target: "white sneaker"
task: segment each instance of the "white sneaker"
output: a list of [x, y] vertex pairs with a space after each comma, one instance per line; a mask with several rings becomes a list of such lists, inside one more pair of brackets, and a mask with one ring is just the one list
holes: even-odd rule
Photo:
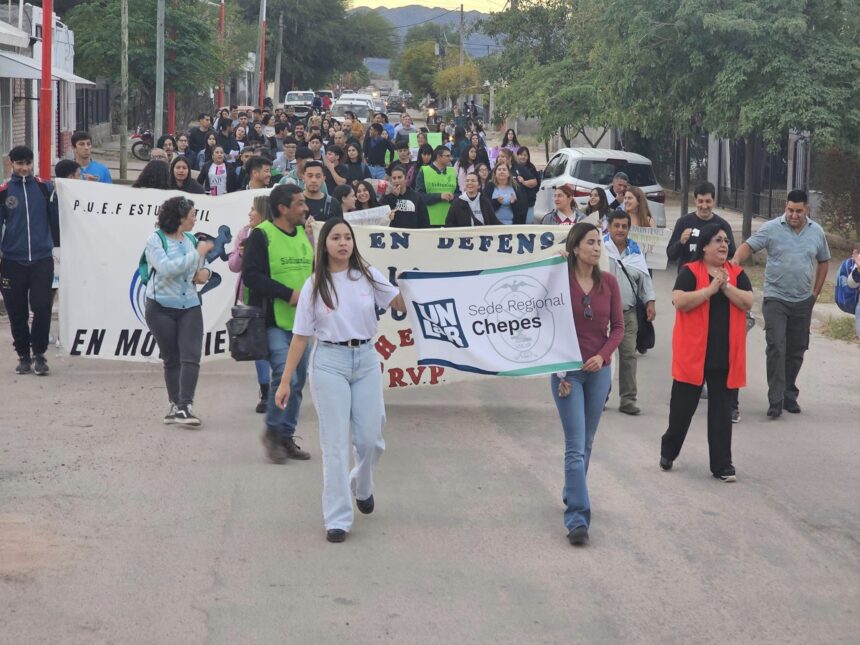
[[163, 422], [165, 425], [169, 425], [177, 423], [177, 413], [178, 409], [176, 405], [171, 402], [169, 408], [168, 413], [164, 416]]

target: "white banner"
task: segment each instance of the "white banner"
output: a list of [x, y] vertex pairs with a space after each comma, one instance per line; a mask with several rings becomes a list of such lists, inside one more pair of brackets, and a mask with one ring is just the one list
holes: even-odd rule
[[132, 188], [127, 186], [59, 179], [57, 183], [62, 241], [62, 276], [60, 280], [60, 337], [62, 345], [73, 355], [135, 361], [158, 360], [157, 346], [144, 321], [144, 287], [136, 271], [147, 239], [155, 229], [157, 209], [167, 198], [183, 196], [193, 201], [197, 209], [197, 224], [193, 233], [214, 240], [215, 246], [206, 257], [214, 274], [208, 285], [199, 288], [203, 304], [204, 330], [203, 360], [228, 356], [228, 337], [225, 325], [235, 298], [239, 274], [230, 271], [226, 263], [236, 235], [248, 221], [248, 213], [255, 195], [268, 194], [268, 190], [243, 191], [221, 196], [191, 195], [177, 191]]
[[408, 271], [399, 275], [399, 285], [407, 301], [408, 316], [419, 355], [419, 365], [436, 365], [479, 374], [506, 376], [522, 376], [581, 369], [582, 365], [570, 300], [569, 273], [566, 260], [558, 256], [541, 261], [496, 269], [460, 272], [428, 272]]
[[644, 254], [649, 268], [653, 270], [665, 270], [668, 264], [667, 247], [672, 231], [671, 229], [663, 228], [631, 227], [629, 230], [629, 237], [637, 242]]
[[[204, 324], [203, 360], [229, 357], [226, 325], [235, 296], [239, 275], [230, 271], [226, 261], [236, 235], [246, 223], [253, 197], [268, 191], [244, 191], [216, 197], [58, 179], [63, 264], [60, 285], [60, 336], [62, 345], [73, 355], [122, 360], [158, 360], [158, 350], [144, 320], [144, 290], [136, 273], [146, 240], [155, 228], [157, 208], [170, 196], [183, 195], [194, 200], [199, 215], [194, 234], [210, 236], [217, 243], [209, 256], [214, 277], [202, 292]], [[557, 256], [570, 229], [566, 227], [523, 226], [412, 230], [359, 226], [355, 228], [356, 242], [364, 258], [396, 283], [396, 276], [404, 271], [470, 271], [514, 266]], [[410, 323], [403, 314], [389, 311], [380, 316], [379, 334], [375, 341], [387, 387], [429, 385], [475, 378], [470, 374], [434, 365], [419, 365]]]
[[344, 214], [344, 218], [353, 226], [387, 226], [390, 222], [389, 214], [392, 210], [387, 206], [381, 206], [373, 208], [349, 212]]

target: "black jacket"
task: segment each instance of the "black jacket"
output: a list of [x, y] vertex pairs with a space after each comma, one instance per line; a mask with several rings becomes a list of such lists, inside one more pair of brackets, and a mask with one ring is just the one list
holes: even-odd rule
[[430, 224], [428, 210], [421, 195], [411, 188], [407, 188], [403, 196], [397, 196], [393, 194], [387, 194], [381, 200], [381, 205], [386, 205], [392, 210], [397, 211], [391, 223], [391, 227], [406, 228], [428, 228]]
[[[225, 162], [227, 173], [227, 193], [235, 192], [240, 189], [240, 181], [236, 171], [235, 165], [229, 162]], [[209, 179], [208, 174], [213, 162], [211, 160], [203, 164], [197, 179], [198, 183], [203, 186], [204, 192], [208, 194], [210, 190]]]
[[[529, 207], [527, 197], [524, 190], [516, 184], [512, 184], [516, 197], [516, 201], [511, 206], [513, 213], [513, 224], [525, 224], [528, 210]], [[502, 205], [491, 197], [496, 187], [494, 183], [489, 181], [483, 190], [483, 196], [487, 198], [491, 205], [496, 212]]]
[[[458, 196], [451, 203], [445, 222], [445, 227], [463, 227], [480, 226], [483, 225], [474, 218], [469, 204], [465, 200]], [[481, 210], [484, 220], [484, 225], [500, 225], [501, 223], [496, 216], [491, 201], [481, 194], [480, 201]]]

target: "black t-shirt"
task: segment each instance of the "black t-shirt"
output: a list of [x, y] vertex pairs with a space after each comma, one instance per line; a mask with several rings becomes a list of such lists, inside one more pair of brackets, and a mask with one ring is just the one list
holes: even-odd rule
[[[525, 182], [537, 178], [536, 174], [527, 166], [519, 164], [515, 164], [511, 171], [514, 178], [518, 177], [522, 177]], [[520, 187], [524, 192], [527, 197], [529, 207], [534, 207], [539, 184], [532, 188], [520, 185]]]
[[[710, 300], [707, 348], [705, 363], [705, 369], [728, 369], [729, 343], [729, 312], [730, 302], [722, 291], [718, 291]], [[679, 272], [673, 289], [690, 292], [697, 290], [695, 277], [689, 268], [685, 267]], [[752, 291], [752, 286], [746, 273], [742, 271], [737, 277], [737, 288], [746, 291]], [[714, 279], [710, 275], [709, 282]]]
[[189, 147], [195, 154], [205, 149], [209, 134], [216, 134], [212, 127], [202, 132], [199, 127], [194, 127], [189, 132], [188, 137]]
[[[678, 262], [678, 271], [691, 260], [696, 251], [700, 233], [703, 228], [710, 224], [718, 224], [726, 234], [729, 242], [728, 259], [732, 258], [736, 251], [735, 243], [731, 226], [728, 222], [716, 214], [708, 221], [702, 220], [693, 212], [685, 215], [678, 219], [674, 228], [667, 247], [667, 255], [669, 259]], [[680, 239], [683, 232], [688, 228], [693, 230], [686, 243], [681, 243]]]
[[327, 195], [320, 199], [311, 199], [306, 196], [305, 200], [309, 210], [309, 215], [320, 221], [325, 221], [326, 219], [343, 216], [342, 210], [339, 202], [330, 196]]
[[[338, 185], [335, 181], [329, 168], [324, 165], [323, 169], [326, 185], [330, 195]], [[343, 164], [339, 164], [335, 166], [335, 171], [341, 178], [347, 179], [347, 167]]]

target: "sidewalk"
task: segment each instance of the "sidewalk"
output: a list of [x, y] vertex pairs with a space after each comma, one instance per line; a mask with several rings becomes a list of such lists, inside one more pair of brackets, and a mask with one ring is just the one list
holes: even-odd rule
[[[92, 155], [94, 159], [107, 166], [115, 183], [120, 183], [120, 144], [119, 135], [114, 135], [112, 140], [103, 142], [97, 146], [93, 146]], [[134, 182], [147, 162], [139, 160], [131, 154], [131, 148], [132, 142], [129, 140], [128, 149], [128, 183]]]

